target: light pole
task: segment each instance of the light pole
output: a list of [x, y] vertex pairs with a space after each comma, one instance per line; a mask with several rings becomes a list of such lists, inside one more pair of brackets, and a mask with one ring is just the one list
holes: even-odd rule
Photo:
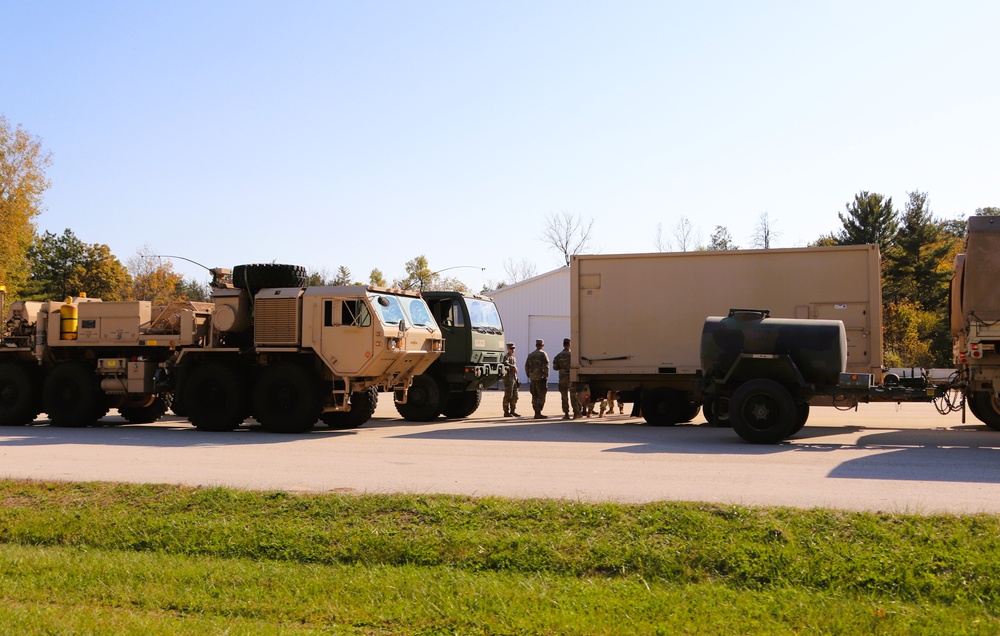
[[211, 268], [208, 267], [191, 259], [184, 257], [180, 256], [166, 255], [147, 255], [146, 258], [174, 258], [187, 261], [203, 268], [206, 270], [211, 271]]
[[[442, 272], [460, 268], [466, 268], [479, 269], [485, 273], [485, 267], [475, 266], [462, 265], [460, 266], [455, 266], [444, 268], [440, 270], [430, 273], [426, 282], [429, 283], [432, 278]], [[423, 289], [425, 282], [423, 278], [421, 278], [421, 292]]]

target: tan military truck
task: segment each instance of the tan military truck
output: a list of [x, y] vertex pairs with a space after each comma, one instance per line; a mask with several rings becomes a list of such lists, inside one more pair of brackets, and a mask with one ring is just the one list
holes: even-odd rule
[[957, 256], [954, 263], [950, 300], [951, 330], [953, 341], [954, 364], [959, 372], [959, 380], [965, 384], [965, 403], [974, 416], [994, 429], [1000, 429], [1000, 319], [1000, 223], [1000, 218], [989, 216], [977, 216], [968, 219], [966, 243], [964, 253]]
[[418, 294], [373, 287], [307, 287], [303, 268], [266, 263], [213, 270], [212, 303], [178, 303], [154, 310], [148, 302], [104, 302], [79, 296], [63, 302], [12, 302], [0, 335], [0, 425], [25, 425], [44, 411], [57, 426], [84, 426], [98, 421], [114, 406], [129, 423], [155, 421], [169, 406], [203, 430], [233, 430], [251, 416], [269, 431], [304, 432], [319, 420], [333, 427], [357, 427], [370, 419], [380, 389], [397, 392], [404, 402], [413, 377], [426, 369], [441, 353], [444, 339], [429, 309]]
[[670, 425], [694, 419], [703, 405], [710, 422], [727, 412], [725, 406], [705, 401], [700, 345], [703, 326], [707, 316], [726, 316], [731, 308], [768, 309], [772, 318], [842, 320], [846, 333], [847, 371], [869, 375], [876, 384], [882, 380], [881, 287], [877, 245], [808, 248], [609, 255], [575, 255], [571, 260], [571, 333], [574, 344], [571, 361], [571, 381], [588, 385], [592, 396], [614, 389], [622, 401], [634, 403], [649, 425]]

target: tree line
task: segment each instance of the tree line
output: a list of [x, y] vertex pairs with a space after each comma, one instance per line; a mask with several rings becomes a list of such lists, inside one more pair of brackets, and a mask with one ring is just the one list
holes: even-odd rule
[[[0, 279], [11, 297], [29, 300], [59, 300], [82, 293], [108, 300], [147, 300], [159, 305], [176, 300], [205, 301], [210, 295], [206, 284], [177, 274], [169, 257], [158, 257], [145, 245], [123, 264], [106, 244], [85, 244], [68, 228], [61, 234], [35, 232], [35, 220], [42, 212], [42, 194], [51, 185], [44, 172], [51, 164], [51, 155], [34, 136], [0, 115]], [[812, 242], [813, 246], [861, 244], [878, 244], [882, 257], [884, 359], [888, 366], [915, 367], [946, 367], [951, 365], [951, 339], [949, 333], [948, 294], [954, 256], [962, 249], [965, 233], [965, 219], [937, 219], [929, 209], [927, 192], [909, 192], [902, 210], [895, 209], [891, 196], [861, 190], [838, 216], [842, 227]], [[370, 272], [366, 281], [356, 280], [347, 266], [339, 266], [334, 273], [322, 270], [308, 272], [309, 285], [371, 285], [412, 290], [452, 289], [467, 292], [473, 291], [455, 277], [441, 276], [445, 270], [433, 271], [426, 257], [422, 254], [404, 263], [405, 275], [389, 282], [377, 267]], [[540, 240], [558, 253], [568, 266], [572, 256], [589, 249], [594, 223], [567, 212], [546, 216]], [[664, 239], [660, 223], [653, 239], [659, 252], [669, 246], [680, 251], [740, 249], [725, 226], [716, 226], [707, 245], [698, 245], [695, 227], [685, 216], [674, 227], [672, 242]], [[483, 292], [535, 276], [537, 271], [533, 263], [508, 259], [504, 264], [508, 281], [484, 281]], [[758, 219], [750, 246], [768, 250], [779, 233], [774, 222], [765, 211]], [[1000, 208], [988, 207], [975, 210], [976, 215], [1000, 215]]]

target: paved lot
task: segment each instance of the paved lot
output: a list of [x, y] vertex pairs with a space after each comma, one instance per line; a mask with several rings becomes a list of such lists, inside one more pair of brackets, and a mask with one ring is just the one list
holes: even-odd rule
[[[110, 480], [318, 492], [397, 492], [568, 498], [573, 500], [638, 502], [670, 500], [916, 512], [1000, 512], [1000, 434], [972, 419], [963, 424], [959, 413], [941, 417], [930, 404], [862, 405], [857, 413], [816, 407], [806, 428], [793, 440], [773, 447], [744, 444], [731, 430], [708, 427], [700, 416], [690, 425], [662, 428], [646, 426], [628, 415], [566, 422], [558, 419], [558, 393], [550, 393], [546, 420], [501, 418], [500, 393], [488, 392], [479, 411], [467, 420], [412, 424], [399, 419], [387, 394], [382, 394], [376, 417], [362, 428], [335, 432], [320, 425], [310, 434], [284, 436], [265, 433], [253, 425], [230, 434], [195, 431], [186, 421], [169, 417], [153, 425], [68, 429], [48, 427], [43, 419], [28, 427], [0, 428], [0, 476], [46, 480]], [[529, 412], [524, 391], [521, 412]]]

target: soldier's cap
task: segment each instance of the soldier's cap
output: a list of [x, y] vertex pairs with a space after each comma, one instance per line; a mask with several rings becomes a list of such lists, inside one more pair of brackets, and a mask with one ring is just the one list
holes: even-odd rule
[[537, 339], [535, 342], [536, 346], [542, 345], [542, 346], [544, 345], [544, 341], [541, 339]]
[[515, 348], [515, 344], [513, 342], [509, 342], [506, 344], [507, 348], [511, 348], [511, 349]]
[[563, 342], [563, 346], [566, 346], [570, 345], [571, 341], [571, 339], [569, 338], [564, 338]]

